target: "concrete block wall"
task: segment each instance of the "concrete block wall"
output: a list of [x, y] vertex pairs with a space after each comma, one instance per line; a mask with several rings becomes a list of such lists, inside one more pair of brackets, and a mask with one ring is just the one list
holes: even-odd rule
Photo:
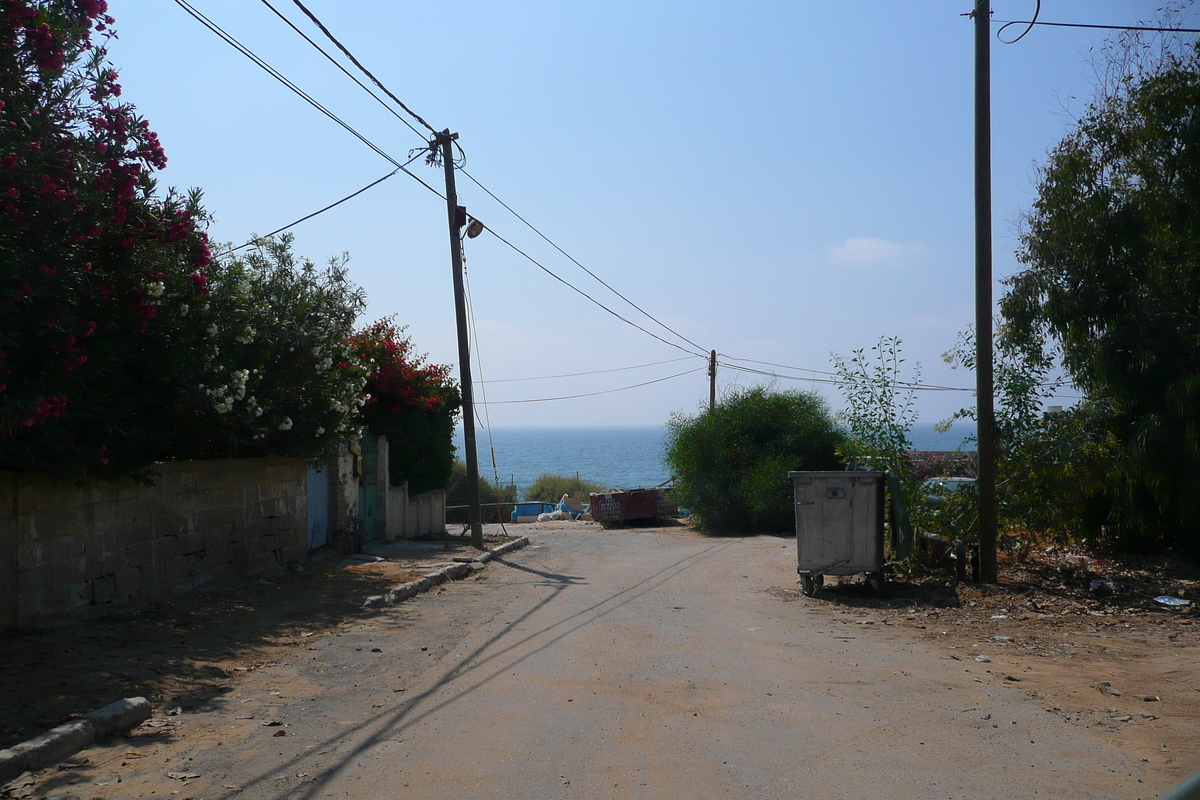
[[436, 490], [408, 497], [406, 516], [406, 539], [428, 534], [442, 534], [445, 530], [445, 518], [446, 492], [442, 490]]
[[0, 472], [0, 629], [29, 627], [81, 617], [94, 612], [171, 597], [206, 585], [268, 574], [307, 556], [305, 467], [303, 459], [265, 458], [160, 464], [152, 487], [128, 481], [74, 481]]
[[359, 495], [361, 458], [350, 451], [345, 445], [341, 445], [331, 458], [331, 519], [329, 540], [334, 549], [346, 553], [358, 552], [361, 548], [363, 538], [362, 523], [359, 506]]
[[398, 486], [387, 486], [385, 496], [386, 538], [391, 540], [402, 539], [410, 539], [424, 535], [437, 535], [445, 532], [446, 490], [438, 490], [410, 496], [408, 492], [408, 483]]

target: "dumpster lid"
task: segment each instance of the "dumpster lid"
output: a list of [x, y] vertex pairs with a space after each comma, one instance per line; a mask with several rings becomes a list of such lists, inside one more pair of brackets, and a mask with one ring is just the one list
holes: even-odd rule
[[881, 478], [887, 474], [883, 471], [791, 471], [787, 474], [789, 478], [857, 478], [862, 477]]

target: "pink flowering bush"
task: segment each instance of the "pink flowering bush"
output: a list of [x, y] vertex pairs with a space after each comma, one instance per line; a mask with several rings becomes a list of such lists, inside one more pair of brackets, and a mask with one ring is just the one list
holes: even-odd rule
[[167, 163], [157, 136], [126, 101], [103, 48], [113, 23], [104, 0], [0, 0], [0, 469], [115, 476], [144, 474], [152, 462], [170, 459], [271, 455], [317, 455], [333, 441], [358, 436], [364, 384], [371, 367], [353, 356], [348, 342], [363, 304], [361, 292], [346, 280], [344, 258], [323, 269], [292, 256], [289, 237], [259, 241], [248, 254], [211, 259], [199, 193], [156, 195], [153, 174]]
[[120, 100], [121, 88], [103, 49], [112, 23], [103, 0], [0, 0], [0, 468], [78, 472], [105, 468], [131, 471], [145, 464], [150, 455], [145, 445], [162, 434], [155, 412], [167, 398], [169, 381], [154, 333], [164, 325], [163, 297], [201, 293], [210, 259], [198, 195], [156, 197], [152, 173], [167, 162], [158, 138], [132, 106]]

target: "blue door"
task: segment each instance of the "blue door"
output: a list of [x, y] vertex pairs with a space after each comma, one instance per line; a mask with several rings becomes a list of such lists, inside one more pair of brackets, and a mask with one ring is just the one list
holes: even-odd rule
[[309, 548], [314, 549], [328, 544], [330, 499], [330, 470], [327, 463], [309, 464], [306, 473], [306, 489], [308, 516], [307, 523]]

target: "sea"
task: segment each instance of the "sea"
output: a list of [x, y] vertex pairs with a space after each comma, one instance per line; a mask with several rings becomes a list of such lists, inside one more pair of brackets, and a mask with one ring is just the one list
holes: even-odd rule
[[[609, 488], [631, 489], [658, 486], [672, 477], [663, 460], [666, 426], [624, 426], [619, 427], [510, 427], [478, 430], [476, 438], [480, 475], [502, 486], [516, 485], [519, 497], [542, 474], [575, 475]], [[929, 424], [915, 424], [909, 435], [916, 450], [936, 450], [975, 449], [963, 439], [975, 431], [960, 421], [950, 432], [939, 433]], [[463, 458], [463, 439], [461, 429], [455, 436], [458, 457]]]

